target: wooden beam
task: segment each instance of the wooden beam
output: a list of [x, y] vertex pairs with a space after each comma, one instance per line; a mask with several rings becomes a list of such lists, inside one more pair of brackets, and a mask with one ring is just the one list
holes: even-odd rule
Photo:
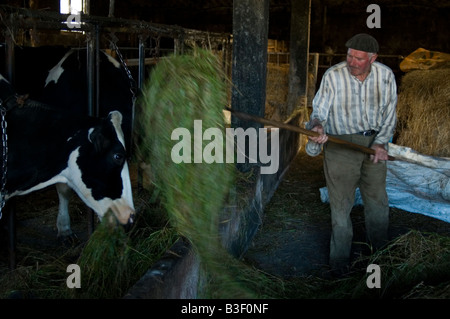
[[[267, 60], [268, 30], [269, 4], [269, 0], [235, 0], [233, 3], [233, 43], [232, 66], [232, 80], [233, 84], [232, 93], [232, 108], [244, 112], [260, 116], [264, 116], [265, 107]], [[252, 123], [243, 123], [235, 118], [232, 124], [239, 127], [246, 127]]]
[[310, 24], [311, 0], [303, 0], [301, 1], [291, 0], [291, 16], [290, 39], [290, 59], [289, 82], [288, 101], [287, 110], [289, 114], [296, 110], [302, 105], [306, 103], [307, 88], [308, 82], [308, 64], [309, 48]]
[[[253, 114], [259, 116], [264, 116], [265, 110], [266, 88], [267, 56], [268, 36], [269, 0], [233, 0], [233, 43], [232, 66], [232, 84], [231, 104], [233, 109], [243, 112]], [[239, 127], [245, 130], [250, 127], [259, 128], [263, 125], [259, 123], [246, 121], [232, 115], [231, 122], [231, 127]], [[246, 163], [237, 163], [237, 169], [244, 172], [251, 169], [254, 164]], [[248, 148], [244, 152], [248, 155]]]

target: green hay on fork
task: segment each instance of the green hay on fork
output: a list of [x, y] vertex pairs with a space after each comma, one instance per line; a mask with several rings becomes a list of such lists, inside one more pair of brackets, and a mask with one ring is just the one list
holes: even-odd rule
[[[189, 239], [200, 258], [203, 266], [216, 284], [220, 285], [220, 295], [213, 297], [248, 297], [253, 295], [244, 286], [235, 283], [237, 276], [230, 270], [236, 262], [224, 249], [220, 242], [218, 217], [225, 204], [234, 179], [234, 164], [220, 163], [193, 163], [194, 145], [193, 141], [194, 131], [194, 120], [202, 120], [203, 131], [209, 128], [219, 128], [225, 138], [225, 127], [223, 110], [227, 103], [227, 84], [225, 76], [220, 67], [220, 61], [214, 54], [206, 50], [194, 49], [190, 54], [171, 56], [161, 60], [153, 70], [143, 91], [143, 95], [139, 104], [142, 109], [138, 111], [136, 127], [138, 132], [137, 150], [139, 159], [148, 164], [149, 168], [146, 172], [151, 177], [154, 184], [161, 193], [163, 203], [169, 215], [169, 219], [181, 235]], [[192, 163], [175, 163], [171, 157], [172, 147], [181, 141], [171, 139], [173, 129], [186, 128], [191, 134], [192, 147], [191, 151]], [[202, 150], [210, 141], [202, 141]]]

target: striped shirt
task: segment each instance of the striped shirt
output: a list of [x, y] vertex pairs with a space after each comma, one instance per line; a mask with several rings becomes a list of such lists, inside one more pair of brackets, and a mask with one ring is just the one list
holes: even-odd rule
[[325, 133], [333, 135], [352, 134], [369, 130], [374, 130], [379, 132], [374, 140], [374, 144], [387, 144], [394, 134], [396, 119], [397, 89], [394, 74], [390, 68], [378, 62], [372, 63], [370, 71], [366, 79], [362, 82], [350, 74], [345, 61], [331, 67], [325, 72], [319, 89], [313, 100], [313, 111], [311, 115], [311, 121], [316, 118], [323, 125]]

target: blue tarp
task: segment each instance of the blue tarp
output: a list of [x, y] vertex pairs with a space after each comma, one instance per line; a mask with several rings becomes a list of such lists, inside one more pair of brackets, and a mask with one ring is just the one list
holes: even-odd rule
[[[388, 161], [387, 186], [387, 190], [390, 207], [394, 207], [406, 211], [414, 213], [418, 213], [445, 221], [450, 223], [450, 159], [446, 158], [440, 158], [428, 156], [418, 153], [411, 149], [393, 144], [389, 144], [389, 154], [397, 158], [397, 161]], [[322, 202], [328, 202], [328, 192], [326, 187], [320, 189], [320, 193]], [[358, 188], [355, 197], [355, 205], [362, 205], [363, 203]]]

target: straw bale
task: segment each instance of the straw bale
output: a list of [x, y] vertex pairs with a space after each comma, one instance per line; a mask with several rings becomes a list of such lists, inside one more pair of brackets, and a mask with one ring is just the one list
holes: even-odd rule
[[450, 157], [450, 151], [449, 145], [450, 135], [450, 69], [436, 69], [434, 70], [416, 70], [408, 73], [403, 77], [399, 92], [397, 108], [398, 121], [397, 130], [397, 136], [394, 142], [397, 144], [409, 147], [423, 154], [441, 157]]
[[270, 119], [277, 120], [281, 120], [287, 117], [287, 105], [288, 83], [289, 65], [283, 65], [279, 66], [272, 63], [268, 63], [267, 67], [266, 90], [266, 94], [265, 117]]

